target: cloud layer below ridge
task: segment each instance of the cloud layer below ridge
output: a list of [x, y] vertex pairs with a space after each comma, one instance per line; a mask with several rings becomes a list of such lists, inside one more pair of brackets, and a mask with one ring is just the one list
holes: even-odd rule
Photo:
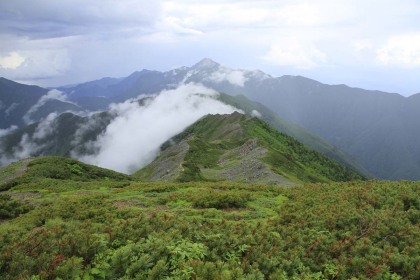
[[74, 155], [79, 159], [85, 162], [126, 173], [131, 173], [143, 167], [152, 161], [157, 155], [162, 144], [169, 139], [179, 133], [202, 117], [208, 114], [228, 114], [238, 110], [215, 99], [218, 93], [201, 85], [193, 84], [186, 84], [172, 90], [165, 90], [155, 97], [145, 99], [142, 105], [137, 100], [130, 100], [123, 103], [115, 104], [111, 107], [111, 112], [117, 116], [108, 126], [103, 134], [92, 144], [98, 153], [86, 156]]

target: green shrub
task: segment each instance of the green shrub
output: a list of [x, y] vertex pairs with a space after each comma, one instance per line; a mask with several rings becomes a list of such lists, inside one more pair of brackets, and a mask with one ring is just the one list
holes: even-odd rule
[[[35, 187], [42, 190], [42, 196], [32, 201], [37, 206], [15, 219], [3, 220], [0, 224], [0, 279], [16, 279], [148, 279], [352, 279], [420, 279], [420, 226], [419, 222], [420, 210], [420, 182], [385, 182], [375, 181], [343, 183], [315, 184], [290, 188], [221, 182], [215, 183], [157, 183], [134, 183], [125, 188], [103, 188], [104, 180], [87, 182], [64, 180], [61, 186], [52, 187], [47, 184], [59, 184], [58, 179], [40, 179], [32, 185], [27, 183], [28, 190]], [[20, 207], [10, 196], [2, 195], [0, 201], [4, 211], [9, 212]], [[128, 202], [128, 207], [121, 206], [120, 202]], [[73, 189], [77, 184], [81, 189]]]
[[218, 209], [237, 208], [246, 208], [246, 203], [252, 199], [251, 194], [247, 192], [233, 191], [210, 190], [203, 194], [198, 197], [193, 197], [193, 206], [199, 208], [214, 208]]
[[34, 207], [28, 204], [22, 203], [17, 200], [11, 198], [10, 195], [0, 194], [0, 219], [11, 219], [16, 217], [22, 214], [26, 213], [32, 209]]

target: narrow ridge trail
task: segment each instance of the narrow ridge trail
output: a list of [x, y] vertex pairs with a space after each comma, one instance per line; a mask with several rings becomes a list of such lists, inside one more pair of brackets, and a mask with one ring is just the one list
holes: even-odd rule
[[20, 161], [21, 165], [16, 169], [14, 173], [4, 178], [0, 183], [7, 183], [16, 178], [24, 174], [27, 170], [28, 165], [31, 160], [32, 162], [32, 158], [27, 158]]

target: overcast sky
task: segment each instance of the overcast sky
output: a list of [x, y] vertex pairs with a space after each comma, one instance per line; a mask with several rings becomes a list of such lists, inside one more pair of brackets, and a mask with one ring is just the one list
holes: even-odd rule
[[420, 92], [420, 0], [280, 0], [276, 1], [254, 0], [237, 1], [219, 0], [182, 0], [178, 1], [136, 0], [59, 0], [0, 0], [0, 75], [17, 81], [45, 86], [53, 86], [83, 82], [107, 76], [124, 77], [137, 70], [145, 69], [165, 71], [180, 66], [190, 66], [204, 57], [208, 57], [230, 68], [259, 69], [273, 76], [289, 74], [306, 76], [328, 84], [346, 84], [352, 86], [393, 92], [408, 95]]

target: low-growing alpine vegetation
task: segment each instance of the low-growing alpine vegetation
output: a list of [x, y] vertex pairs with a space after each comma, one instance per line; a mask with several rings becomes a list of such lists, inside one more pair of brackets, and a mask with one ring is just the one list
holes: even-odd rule
[[[408, 182], [355, 181], [346, 183], [308, 184], [291, 188], [253, 184], [225, 182], [188, 182], [178, 183], [129, 181], [125, 176], [98, 170], [70, 161], [58, 165], [53, 157], [29, 164], [27, 173], [0, 196], [0, 210], [2, 214], [0, 226], [0, 275], [2, 279], [416, 279], [420, 278], [420, 183]], [[65, 178], [58, 179], [47, 172], [38, 178], [36, 165], [47, 164], [50, 159]], [[88, 172], [82, 180], [72, 174]], [[31, 180], [21, 179], [29, 175]]]

